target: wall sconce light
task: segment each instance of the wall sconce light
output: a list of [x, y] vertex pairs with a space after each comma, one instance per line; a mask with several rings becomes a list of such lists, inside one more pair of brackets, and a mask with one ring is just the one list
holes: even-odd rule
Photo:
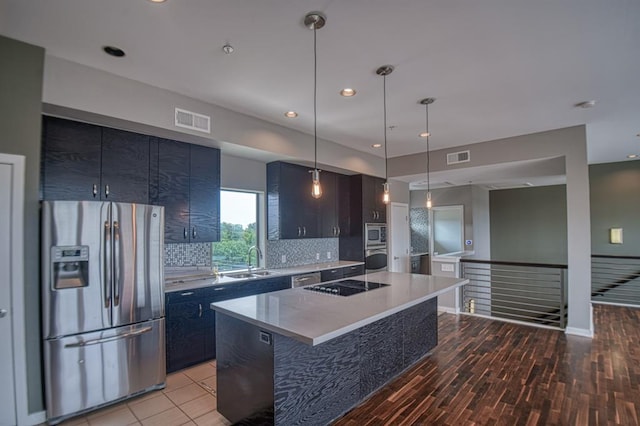
[[623, 228], [610, 228], [609, 234], [610, 240], [610, 244], [623, 244]]

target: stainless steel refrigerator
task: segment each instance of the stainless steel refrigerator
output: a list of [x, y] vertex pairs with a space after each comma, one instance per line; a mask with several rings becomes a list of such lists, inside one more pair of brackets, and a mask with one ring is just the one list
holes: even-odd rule
[[165, 357], [164, 292], [163, 258], [164, 248], [164, 208], [159, 206], [91, 201], [44, 201], [42, 205], [42, 263], [45, 387], [47, 415], [50, 424], [54, 424], [74, 415], [150, 390], [164, 387], [166, 374]]

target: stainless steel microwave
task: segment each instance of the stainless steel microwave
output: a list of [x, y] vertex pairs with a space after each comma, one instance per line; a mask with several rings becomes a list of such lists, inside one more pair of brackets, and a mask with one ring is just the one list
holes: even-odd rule
[[370, 223], [365, 223], [365, 241], [366, 247], [379, 246], [386, 246], [387, 239], [386, 231], [387, 229], [386, 224]]

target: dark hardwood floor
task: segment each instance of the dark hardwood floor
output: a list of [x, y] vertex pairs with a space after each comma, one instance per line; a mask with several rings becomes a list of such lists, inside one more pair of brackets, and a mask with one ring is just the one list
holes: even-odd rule
[[640, 309], [596, 305], [594, 309], [595, 335], [593, 339], [566, 335], [562, 332], [496, 321], [471, 316], [439, 315], [439, 344], [433, 352], [415, 366], [380, 390], [364, 403], [334, 423], [335, 426], [394, 425], [639, 425], [640, 416]]

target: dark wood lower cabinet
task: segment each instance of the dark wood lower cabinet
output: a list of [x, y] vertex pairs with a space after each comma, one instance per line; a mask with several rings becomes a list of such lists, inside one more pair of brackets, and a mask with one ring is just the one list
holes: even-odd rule
[[290, 288], [290, 276], [279, 276], [263, 279], [251, 280], [234, 284], [217, 285], [203, 288], [166, 293], [165, 299], [166, 343], [166, 364], [167, 374], [199, 363], [216, 358], [215, 313], [210, 307], [210, 303]]

